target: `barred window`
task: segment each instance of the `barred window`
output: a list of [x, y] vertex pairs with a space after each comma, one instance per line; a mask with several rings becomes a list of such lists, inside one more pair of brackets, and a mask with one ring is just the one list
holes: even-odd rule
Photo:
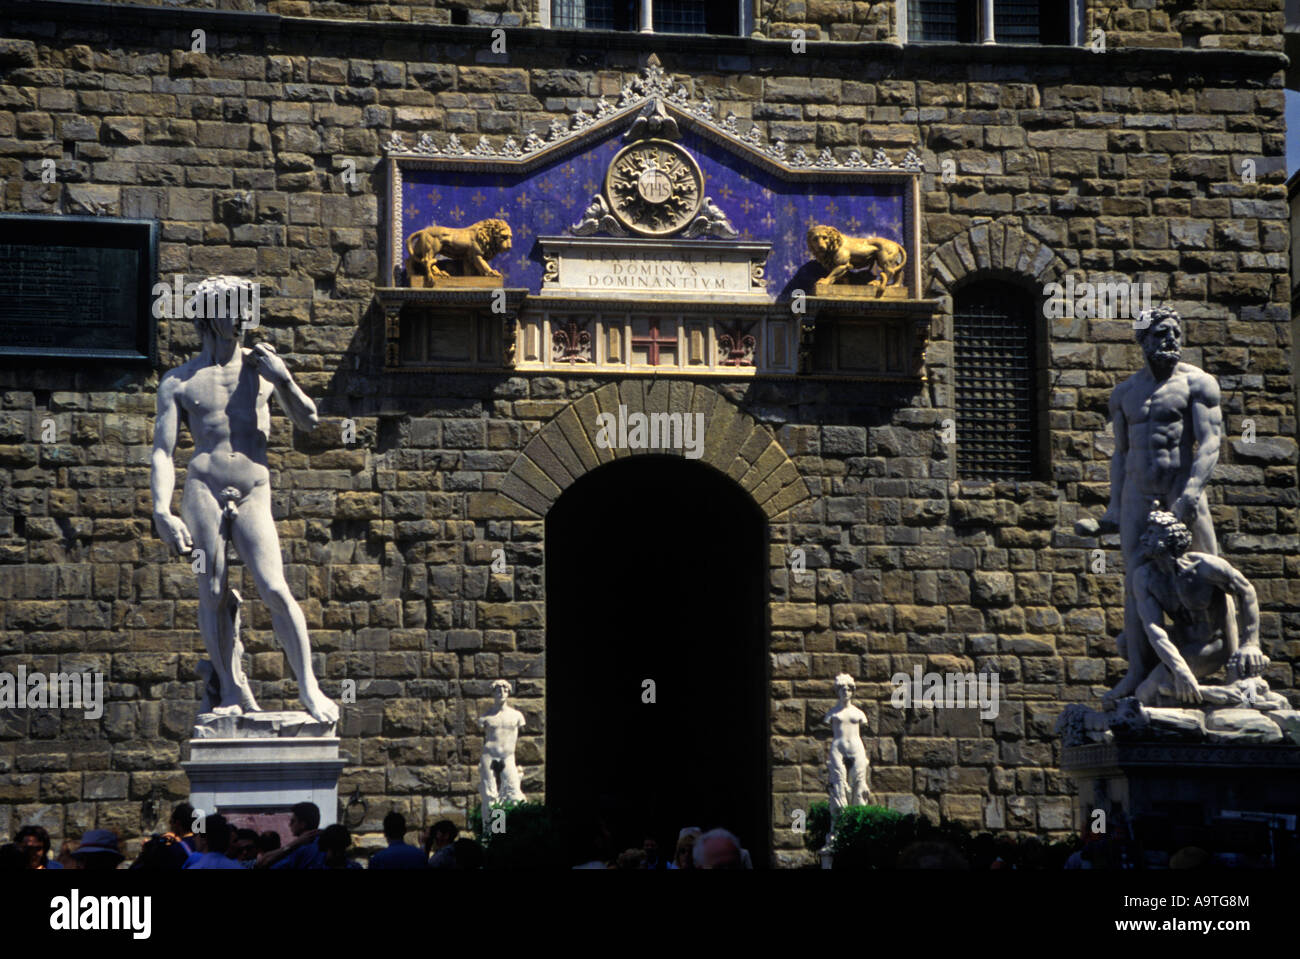
[[911, 39], [925, 41], [952, 42], [974, 42], [977, 38], [977, 21], [975, 0], [908, 0], [908, 26]]
[[[998, 43], [1066, 44], [1071, 43], [1069, 7], [1071, 0], [993, 0], [993, 40]], [[985, 36], [981, 21], [983, 5], [979, 0], [907, 0], [907, 28], [909, 39], [917, 41], [979, 43]]]
[[1039, 383], [1035, 301], [1032, 293], [995, 281], [968, 285], [957, 292], [954, 305], [954, 374], [958, 477], [976, 479], [1034, 479], [1037, 471], [1039, 447]]
[[653, 32], [729, 35], [737, 35], [740, 31], [740, 1], [719, 0], [552, 0], [552, 27], [564, 29], [617, 30], [639, 30], [642, 21], [643, 5], [649, 4], [648, 14]]
[[653, 11], [653, 27], [656, 32], [694, 33], [713, 32], [708, 30], [706, 7], [704, 0], [654, 0]]
[[636, 0], [553, 0], [552, 27], [567, 29], [617, 30], [634, 30], [636, 23]]

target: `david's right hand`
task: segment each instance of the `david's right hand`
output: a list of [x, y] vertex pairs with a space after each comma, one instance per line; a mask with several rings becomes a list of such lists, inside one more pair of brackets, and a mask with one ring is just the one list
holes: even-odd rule
[[172, 514], [156, 514], [154, 520], [156, 532], [173, 555], [187, 555], [193, 550], [193, 541], [189, 530], [181, 519]]

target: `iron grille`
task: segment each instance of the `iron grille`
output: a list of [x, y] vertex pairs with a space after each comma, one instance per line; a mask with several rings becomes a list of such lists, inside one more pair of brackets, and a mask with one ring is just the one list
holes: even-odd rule
[[968, 42], [974, 40], [973, 19], [970, 0], [908, 0], [908, 26], [911, 39], [925, 41], [956, 42]]
[[1032, 299], [1002, 285], [981, 285], [958, 294], [954, 316], [954, 361], [958, 475], [965, 478], [990, 479], [1032, 479], [1035, 471], [1036, 435], [1036, 360]]
[[583, 29], [586, 25], [586, 0], [553, 0], [552, 25], [557, 28], [566, 29]]
[[653, 19], [653, 27], [656, 32], [677, 33], [707, 33], [706, 3], [702, 0], [655, 0], [652, 11]]
[[553, 0], [552, 27], [564, 29], [627, 30], [631, 28], [634, 20], [631, 0]]
[[996, 0], [994, 16], [995, 36], [998, 43], [1031, 43], [1035, 44], [1040, 42], [1040, 19], [1039, 8], [1040, 0]]

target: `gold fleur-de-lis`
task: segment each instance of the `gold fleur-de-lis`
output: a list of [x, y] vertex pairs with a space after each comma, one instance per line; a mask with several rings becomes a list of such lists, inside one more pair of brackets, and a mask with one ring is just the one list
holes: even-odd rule
[[460, 220], [464, 218], [465, 214], [458, 204], [448, 211], [448, 215], [454, 220]]
[[413, 202], [405, 208], [404, 213], [408, 218], [413, 219], [417, 217], [419, 212], [418, 208]]
[[476, 205], [482, 205], [487, 199], [480, 189], [473, 194], [471, 198], [472, 202]]
[[747, 195], [742, 201], [740, 205], [741, 210], [747, 215], [751, 212], [755, 205]]

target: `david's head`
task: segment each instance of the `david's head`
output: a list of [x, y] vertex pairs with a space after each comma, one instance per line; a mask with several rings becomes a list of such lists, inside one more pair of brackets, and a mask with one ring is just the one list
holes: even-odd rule
[[1163, 378], [1169, 375], [1180, 360], [1183, 335], [1181, 317], [1173, 308], [1160, 307], [1141, 313], [1136, 337], [1144, 352], [1146, 360], [1153, 373]]
[[855, 686], [855, 681], [852, 676], [846, 673], [841, 673], [835, 677], [835, 689], [838, 700], [842, 704], [846, 704], [854, 692]]
[[1164, 555], [1174, 558], [1180, 556], [1190, 547], [1191, 535], [1187, 527], [1172, 513], [1160, 510], [1154, 510], [1148, 514], [1147, 526], [1141, 541], [1147, 555], [1154, 558]]
[[194, 286], [194, 313], [193, 321], [200, 338], [210, 334], [219, 340], [238, 340], [245, 329], [257, 326], [257, 314], [259, 307], [258, 286], [250, 281], [237, 277], [225, 275], [208, 277]]
[[498, 679], [492, 683], [492, 690], [494, 701], [498, 706], [504, 705], [511, 692], [511, 686], [508, 680]]

